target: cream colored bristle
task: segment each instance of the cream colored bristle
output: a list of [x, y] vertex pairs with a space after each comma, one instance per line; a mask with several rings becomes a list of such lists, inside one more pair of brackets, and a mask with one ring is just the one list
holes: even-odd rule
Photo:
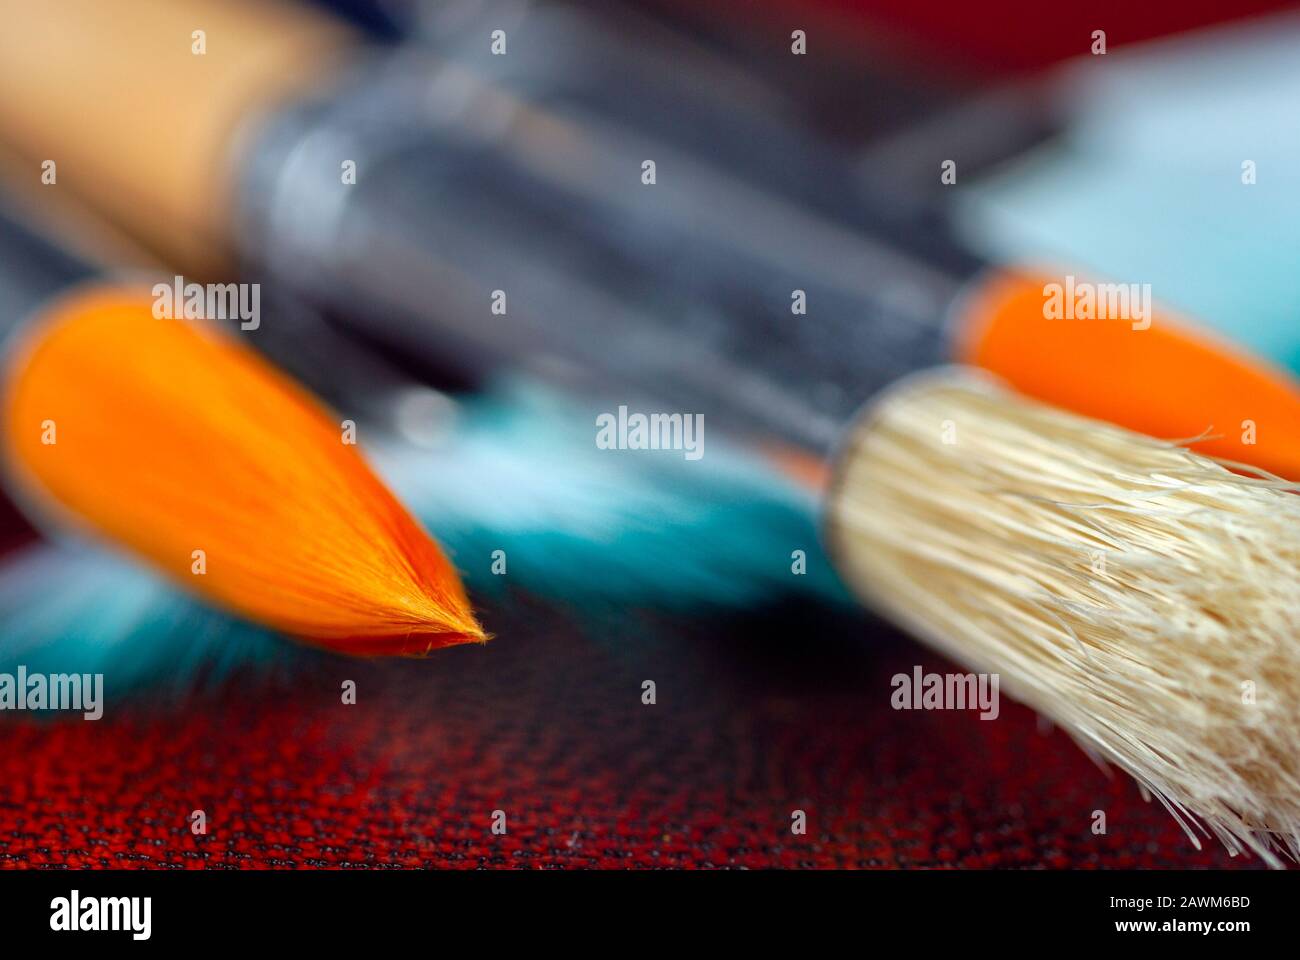
[[1234, 853], [1248, 848], [1276, 867], [1278, 850], [1296, 857], [1300, 843], [1300, 501], [1296, 485], [1263, 475], [1246, 476], [1180, 447], [1029, 401], [976, 373], [950, 368], [908, 379], [880, 399], [860, 421], [842, 452], [828, 514], [828, 535], [844, 576], [878, 609], [970, 669], [999, 674], [1002, 690], [1064, 726], [1086, 750], [1123, 768], [1166, 805], [1195, 843], [1198, 824], [1210, 828]]

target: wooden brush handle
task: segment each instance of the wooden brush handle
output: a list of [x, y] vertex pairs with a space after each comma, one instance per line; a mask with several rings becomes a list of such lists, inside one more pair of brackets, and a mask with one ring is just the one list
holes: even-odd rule
[[[26, 173], [39, 185], [44, 160], [56, 162], [56, 183], [40, 190], [70, 189], [123, 224], [180, 266], [200, 274], [218, 271], [226, 263], [237, 182], [234, 158], [247, 124], [299, 90], [316, 86], [350, 45], [351, 35], [331, 20], [300, 6], [243, 0], [52, 0], [46, 3], [0, 0], [0, 138], [31, 163]], [[203, 53], [196, 52], [196, 31], [202, 31]]]

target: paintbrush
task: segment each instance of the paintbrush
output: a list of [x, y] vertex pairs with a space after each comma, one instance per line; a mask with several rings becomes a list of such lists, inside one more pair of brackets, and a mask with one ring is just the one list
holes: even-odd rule
[[84, 270], [75, 259], [20, 243], [6, 230], [4, 305], [11, 325], [26, 317], [9, 346], [4, 378], [4, 450], [9, 490], [41, 521], [80, 525], [123, 545], [187, 588], [251, 619], [332, 649], [356, 653], [417, 653], [483, 638], [453, 567], [307, 393], [216, 327], [157, 316], [149, 291], [136, 284], [77, 284], [33, 311], [52, 281], [60, 283]]
[[954, 369], [901, 381], [864, 412], [844, 443], [829, 501], [827, 534], [843, 574], [871, 603], [920, 638], [975, 670], [1000, 674], [1005, 690], [1062, 725], [1089, 753], [1122, 767], [1167, 807], [1199, 847], [1193, 826], [1200, 820], [1234, 852], [1250, 850], [1277, 867], [1275, 851], [1300, 852], [1300, 767], [1294, 747], [1300, 735], [1300, 643], [1294, 627], [1300, 614], [1300, 486], [1205, 458], [1182, 448], [1016, 397], [991, 379]]
[[[449, 24], [433, 10], [419, 28], [435, 51], [568, 119], [632, 128], [743, 174], [807, 208], [892, 238], [961, 274], [980, 250], [1009, 265], [1038, 260], [1085, 265], [1096, 276], [1139, 277], [1232, 342], [1299, 372], [1300, 346], [1291, 318], [1295, 299], [1284, 236], [1294, 190], [1280, 158], [1287, 144], [1276, 128], [1295, 78], [1285, 54], [1297, 20], [1287, 15], [1075, 61], [1043, 78], [957, 94], [905, 84], [898, 70], [887, 84], [876, 76], [853, 87], [869, 91], [855, 129], [866, 140], [849, 159], [806, 129], [817, 99], [807, 91], [773, 90], [771, 69], [781, 58], [756, 50], [732, 62], [675, 35], [649, 17], [617, 6], [583, 15], [561, 4], [506, 11], [490, 4]], [[1002, 368], [1023, 390], [1112, 419], [1121, 414], [1101, 406], [1102, 397], [1051, 393], [1065, 361], [1100, 370], [1125, 357], [1124, 344], [1102, 337], [1082, 355], [1067, 342], [1054, 358], [1046, 342], [1033, 363], [1018, 364], [971, 349], [962, 358]], [[511, 56], [494, 56], [481, 39], [494, 23], [523, 38]], [[843, 88], [850, 65], [836, 61], [834, 70], [809, 71]], [[1216, 432], [1241, 434], [1244, 416], [1215, 418]], [[1239, 167], [1269, 170], [1263, 181], [1229, 175]], [[1171, 137], [1187, 145], [1172, 158], [1162, 149]], [[1115, 379], [1140, 380], [1150, 354], [1132, 372]], [[1017, 335], [996, 349], [1025, 352]], [[1169, 406], [1195, 410], [1195, 398], [1179, 397]], [[818, 63], [832, 56], [819, 32]], [[980, 184], [988, 169], [1000, 170], [991, 187]], [[1211, 133], [1227, 123], [1234, 134], [1226, 140]], [[1232, 405], [1216, 398], [1209, 406], [1228, 413]], [[726, 48], [729, 38], [713, 34], [710, 44]], [[1143, 428], [1171, 434], [1159, 420]], [[1224, 238], [1256, 236], [1253, 245]], [[1131, 211], [1120, 226], [1114, 210]], [[938, 175], [950, 160], [953, 177]], [[1248, 455], [1224, 446], [1223, 456]], [[1184, 91], [1173, 104], [1167, 90]]]
[[[265, 304], [267, 322], [255, 331], [230, 329], [316, 389], [337, 411], [340, 439], [349, 420], [369, 461], [446, 548], [475, 592], [500, 599], [508, 587], [565, 603], [597, 622], [609, 611], [641, 606], [702, 610], [761, 605], [784, 593], [803, 593], [834, 602], [845, 600], [839, 582], [817, 547], [814, 496], [719, 440], [703, 463], [688, 462], [679, 454], [642, 460], [614, 457], [594, 446], [568, 401], [540, 385], [514, 381], [484, 386], [486, 392], [459, 400], [406, 377], [293, 303]], [[235, 648], [265, 649], [265, 635], [205, 611], [118, 556], [48, 549], [36, 555], [50, 588], [35, 595], [26, 590], [25, 562], [10, 563], [1, 579], [18, 583], [6, 595], [4, 653], [39, 648], [52, 659], [131, 662], [114, 675], [165, 675], [177, 636], [189, 631], [187, 663], [222, 663], [232, 658], [221, 649], [224, 632]], [[89, 263], [0, 212], [0, 299], [7, 317], [37, 316], [68, 291], [110, 286]], [[74, 611], [92, 609], [98, 602], [131, 615], [85, 619]], [[808, 559], [799, 576], [792, 572], [792, 551], [798, 549]], [[177, 684], [194, 671], [177, 668]]]
[[[1047, 319], [1052, 288], [1074, 288], [1073, 278], [994, 269], [938, 236], [882, 239], [747, 183], [740, 174], [621, 125], [578, 119], [530, 103], [463, 66], [416, 49], [368, 56], [325, 16], [284, 5], [221, 4], [219, 14], [196, 2], [146, 4], [127, 22], [94, 4], [12, 12], [0, 58], [0, 125], [7, 140], [31, 159], [34, 183], [42, 156], [64, 159], [57, 189], [71, 188], [185, 263], [204, 268], [190, 241], [252, 258], [273, 281], [414, 364], [519, 370], [594, 397], [588, 417], [622, 405], [657, 404], [761, 441], [780, 440], [821, 458], [866, 397], [904, 373], [955, 357], [991, 368], [1023, 392], [1157, 436], [1199, 438], [1196, 449], [1300, 477], [1299, 427], [1286, 378], [1134, 300], [1104, 319]], [[92, 98], [125, 105], [111, 138], [78, 121]], [[169, 150], [117, 152], [104, 143], [144, 143], [159, 129], [171, 131]], [[1174, 354], [1213, 374], [1150, 380], [1151, 369], [1175, 367]], [[73, 37], [95, 38], [70, 84]], [[201, 40], [177, 44], [177, 31], [207, 19]], [[296, 90], [315, 86], [315, 98], [284, 89], [290, 73]]]
[[126, 284], [84, 287], [65, 294], [24, 327], [7, 357], [4, 379], [4, 452], [10, 488], [34, 515], [58, 524], [83, 526], [134, 551], [166, 575], [226, 608], [295, 636], [347, 653], [416, 654], [458, 643], [483, 641], [456, 572], [439, 548], [392, 495], [317, 402], [245, 346], [209, 325], [155, 316], [149, 291]]
[[[844, 183], [854, 180], [856, 158], [824, 132], [822, 121], [832, 118], [859, 137], [877, 142], [950, 108], [967, 87], [937, 86], [877, 56], [837, 66], [833, 75], [821, 69], [826, 52], [820, 39], [817, 44], [816, 70], [805, 59], [774, 48], [746, 57], [727, 54], [734, 31], [701, 37], [683, 32], [637, 3], [504, 2], [490, 0], [470, 5], [411, 4], [400, 30], [407, 41], [425, 44], [439, 58], [456, 62], [493, 86], [574, 123], [626, 129], [721, 168], [742, 172], [746, 179], [850, 224], [861, 211], [845, 201]], [[1014, 130], [1006, 125], [972, 124], [964, 139], [963, 172], [975, 170], [971, 153], [984, 152], [1004, 157], [1012, 145], [1034, 143], [1051, 127], [1028, 106], [1014, 116], [1025, 121]], [[821, 81], [870, 92], [846, 112], [842, 88], [834, 110], [822, 109], [800, 84]], [[512, 40], [505, 55], [482, 40], [498, 30]]]

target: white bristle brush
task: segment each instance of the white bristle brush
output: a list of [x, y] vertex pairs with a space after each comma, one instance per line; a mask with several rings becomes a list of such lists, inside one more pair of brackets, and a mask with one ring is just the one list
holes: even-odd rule
[[1006, 692], [1059, 723], [1089, 752], [1124, 769], [1169, 809], [1199, 848], [1192, 824], [1203, 823], [1234, 853], [1249, 848], [1274, 867], [1282, 864], [1273, 851], [1300, 854], [1300, 502], [1296, 484], [1197, 455], [1180, 447], [1029, 401], [974, 373], [946, 370], [906, 379], [882, 396], [861, 419], [842, 451], [829, 507], [827, 535], [843, 576], [878, 609], [952, 658], [982, 672], [998, 673]]

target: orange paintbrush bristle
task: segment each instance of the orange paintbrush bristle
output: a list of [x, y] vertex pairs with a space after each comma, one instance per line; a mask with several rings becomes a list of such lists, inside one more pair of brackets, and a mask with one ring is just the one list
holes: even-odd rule
[[10, 478], [41, 513], [80, 523], [139, 555], [180, 583], [220, 605], [287, 633], [345, 653], [419, 655], [438, 647], [485, 640], [451, 562], [371, 470], [346, 433], [311, 396], [231, 335], [194, 321], [155, 318], [148, 291], [101, 286], [68, 296], [48, 310], [9, 359], [4, 400], [4, 442]]
[[1126, 319], [1047, 319], [1044, 310], [1047, 287], [1042, 276], [998, 271], [976, 290], [956, 317], [956, 360], [992, 371], [1019, 392], [1077, 413], [1163, 439], [1184, 440], [1197, 452], [1269, 471], [1289, 480], [1300, 480], [1300, 384], [1289, 374], [1229, 343], [1158, 309], [1139, 323]]

